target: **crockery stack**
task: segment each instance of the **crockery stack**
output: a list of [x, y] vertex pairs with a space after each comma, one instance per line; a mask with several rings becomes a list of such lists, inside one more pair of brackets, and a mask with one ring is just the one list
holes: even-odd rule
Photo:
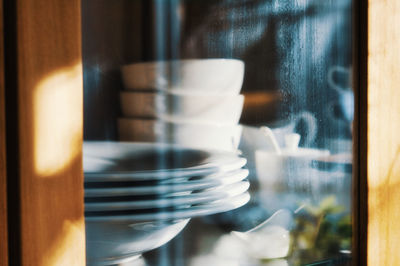
[[217, 151], [183, 148], [177, 145], [154, 143], [98, 142], [85, 142], [83, 148], [85, 184], [85, 209], [87, 252], [87, 261], [89, 265], [111, 265], [135, 259], [142, 253], [161, 246], [177, 235], [185, 226], [192, 217], [208, 215], [233, 210], [247, 203], [250, 197], [248, 193], [249, 183], [246, 179], [249, 171], [241, 168], [246, 164], [246, 159], [242, 158], [231, 152]]
[[192, 59], [189, 60], [162, 61], [130, 64], [122, 67], [122, 76], [125, 90], [120, 92], [121, 111], [122, 115], [118, 121], [119, 137], [121, 141], [154, 142], [161, 142], [177, 144], [188, 147], [205, 148], [233, 151], [237, 149], [240, 139], [242, 128], [238, 125], [244, 102], [244, 96], [239, 94], [243, 82], [244, 72], [244, 62], [234, 59]]

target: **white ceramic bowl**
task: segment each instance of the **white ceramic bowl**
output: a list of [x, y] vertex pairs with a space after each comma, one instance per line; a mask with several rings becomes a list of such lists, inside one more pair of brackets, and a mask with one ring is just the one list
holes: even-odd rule
[[155, 118], [166, 121], [178, 120], [185, 121], [194, 121], [202, 123], [215, 123], [227, 125], [233, 125], [238, 123], [241, 115], [244, 99], [244, 95], [227, 95], [197, 94], [179, 93], [173, 92], [169, 93], [151, 92], [140, 92], [120, 91], [120, 97], [121, 109], [123, 117], [138, 117]]
[[88, 265], [113, 265], [131, 260], [145, 252], [159, 247], [166, 243], [176, 236], [186, 225], [190, 219], [181, 219], [183, 220], [161, 221], [135, 222], [123, 221], [119, 222], [111, 221], [86, 221], [86, 252]]
[[86, 216], [86, 252], [88, 265], [113, 265], [135, 259], [142, 253], [159, 247], [166, 243], [177, 235], [186, 225], [191, 217], [197, 217], [229, 211], [240, 207], [246, 204], [250, 199], [250, 195], [247, 191], [238, 195], [232, 196], [206, 204], [201, 204], [188, 208], [157, 212], [144, 212], [131, 211], [122, 215], [112, 215], [106, 212], [92, 216]]
[[122, 141], [147, 142], [158, 142], [178, 144], [185, 147], [230, 151], [236, 151], [239, 145], [242, 129], [241, 125], [218, 125], [194, 123], [174, 122], [166, 122], [150, 119], [139, 119], [119, 118], [118, 123], [119, 139]]
[[121, 67], [123, 82], [126, 89], [132, 89], [147, 90], [149, 89], [181, 91], [192, 91], [202, 93], [218, 93], [235, 95], [239, 94], [243, 82], [244, 72], [244, 62], [236, 59], [189, 59], [185, 60], [164, 61], [137, 63], [126, 65]]

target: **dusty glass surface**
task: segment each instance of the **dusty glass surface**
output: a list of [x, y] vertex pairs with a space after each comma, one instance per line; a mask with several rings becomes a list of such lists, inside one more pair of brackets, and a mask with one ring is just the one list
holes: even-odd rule
[[[354, 114], [354, 96], [352, 86], [352, 0], [157, 0], [151, 1], [129, 0], [85, 0], [82, 5], [85, 106], [85, 141], [129, 142], [140, 159], [137, 143], [171, 143], [180, 149], [202, 152], [202, 158], [209, 158], [204, 150], [223, 153], [210, 158], [219, 158], [231, 153], [231, 169], [237, 170], [243, 166], [233, 158], [246, 158], [247, 181], [240, 177], [223, 186], [215, 180], [218, 193], [206, 193], [207, 197], [212, 194], [218, 199], [225, 192], [233, 193], [231, 187], [239, 182], [242, 188], [236, 195], [244, 195], [248, 183], [250, 199], [237, 204], [230, 210], [211, 215], [184, 216], [191, 219], [178, 235], [166, 244], [142, 254], [141, 258], [120, 265], [253, 265], [346, 265], [351, 263], [351, 236], [352, 123]], [[152, 202], [145, 202], [136, 195], [117, 195], [116, 201], [135, 201], [135, 205], [156, 204], [144, 213], [162, 213], [182, 215], [181, 206], [158, 200], [165, 195], [151, 198]], [[191, 206], [204, 210], [208, 208], [195, 193], [200, 191], [183, 189], [185, 183], [195, 175], [191, 168], [168, 186], [193, 195], [177, 201], [194, 200]], [[158, 152], [157, 164], [179, 166], [186, 151]], [[143, 183], [127, 184], [125, 179], [118, 187], [144, 186], [148, 189], [166, 186], [153, 180]], [[119, 210], [114, 213], [93, 213], [89, 215], [117, 216], [128, 212]], [[220, 162], [217, 166], [220, 179], [224, 174]], [[204, 173], [193, 180], [200, 184]], [[134, 173], [135, 182], [145, 182]], [[162, 176], [158, 173], [157, 180], [169, 177]]]

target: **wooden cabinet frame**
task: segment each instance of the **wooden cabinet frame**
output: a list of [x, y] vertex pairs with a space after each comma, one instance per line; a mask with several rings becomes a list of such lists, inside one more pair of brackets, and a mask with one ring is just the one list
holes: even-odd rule
[[[0, 265], [8, 265], [8, 245], [7, 212], [7, 198], [6, 161], [6, 154], [5, 147], [6, 143], [5, 128], [5, 104], [4, 77], [4, 36], [0, 34]], [[0, 19], [3, 18], [3, 2], [4, 1], [0, 0]], [[4, 32], [3, 21], [2, 19], [0, 21], [0, 32]]]
[[[4, 23], [5, 85], [7, 177], [8, 207], [8, 253], [9, 265], [85, 265], [85, 236], [83, 203], [82, 143], [83, 121], [83, 103], [80, 0], [17, 0], [3, 2], [4, 12], [2, 18]], [[0, 256], [0, 266], [8, 263]], [[4, 146], [0, 147], [4, 153]]]
[[[16, 0], [12, 1], [0, 1], [0, 26], [2, 30], [0, 49], [0, 254], [0, 265], [85, 265], [85, 239], [83, 205], [83, 181], [81, 157], [83, 109], [82, 105], [81, 28], [80, 0]], [[400, 198], [400, 91], [397, 87], [400, 82], [398, 67], [400, 60], [400, 2], [396, 0], [355, 0], [354, 5], [354, 85], [356, 93], [356, 116], [354, 124], [354, 196], [353, 200], [354, 234], [354, 246], [353, 255], [355, 265], [400, 265], [400, 256], [397, 250], [400, 245], [400, 213], [398, 209]]]
[[400, 44], [400, 2], [395, 0], [382, 1], [376, 0], [369, 0], [367, 7], [365, 2], [361, 4], [360, 37], [360, 47], [367, 45], [366, 49], [361, 49], [359, 71], [359, 122], [358, 139], [360, 144], [359, 157], [359, 174], [358, 178], [360, 186], [359, 195], [359, 205], [360, 217], [358, 227], [360, 228], [359, 239], [361, 262], [366, 258], [368, 265], [400, 265], [400, 255], [398, 251], [400, 244], [400, 213], [399, 209], [400, 195], [400, 91], [398, 87], [400, 83], [400, 73], [397, 66], [400, 61], [400, 52], [398, 48]]

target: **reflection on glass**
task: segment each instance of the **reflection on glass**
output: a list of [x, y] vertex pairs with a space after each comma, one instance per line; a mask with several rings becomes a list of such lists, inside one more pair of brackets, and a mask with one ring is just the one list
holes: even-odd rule
[[[91, 228], [107, 226], [109, 221], [120, 222], [128, 220], [134, 225], [146, 216], [150, 225], [156, 221], [191, 219], [179, 235], [167, 244], [125, 254], [128, 259], [142, 254], [144, 259], [136, 262], [147, 265], [298, 265], [317, 263], [347, 264], [351, 263], [351, 224], [352, 126], [354, 111], [354, 95], [352, 89], [351, 20], [352, 4], [350, 0], [323, 1], [249, 0], [178, 0], [128, 1], [85, 0], [83, 4], [83, 44], [85, 95], [85, 138], [87, 146], [86, 168], [95, 165], [98, 170], [86, 173], [86, 216]], [[198, 152], [206, 157], [190, 168], [181, 163], [185, 154]], [[151, 169], [141, 167], [148, 164], [150, 150], [156, 158]], [[118, 171], [121, 161], [133, 164], [136, 166]], [[246, 158], [246, 174], [238, 176], [242, 165]], [[96, 252], [89, 244], [90, 254], [96, 257]], [[100, 41], [104, 46], [95, 47], [95, 40]], [[240, 193], [231, 188], [241, 185]], [[103, 16], [93, 15], [94, 9]], [[136, 158], [144, 160], [142, 166]], [[195, 187], [207, 184], [212, 187]], [[214, 200], [216, 195], [225, 197]]]

